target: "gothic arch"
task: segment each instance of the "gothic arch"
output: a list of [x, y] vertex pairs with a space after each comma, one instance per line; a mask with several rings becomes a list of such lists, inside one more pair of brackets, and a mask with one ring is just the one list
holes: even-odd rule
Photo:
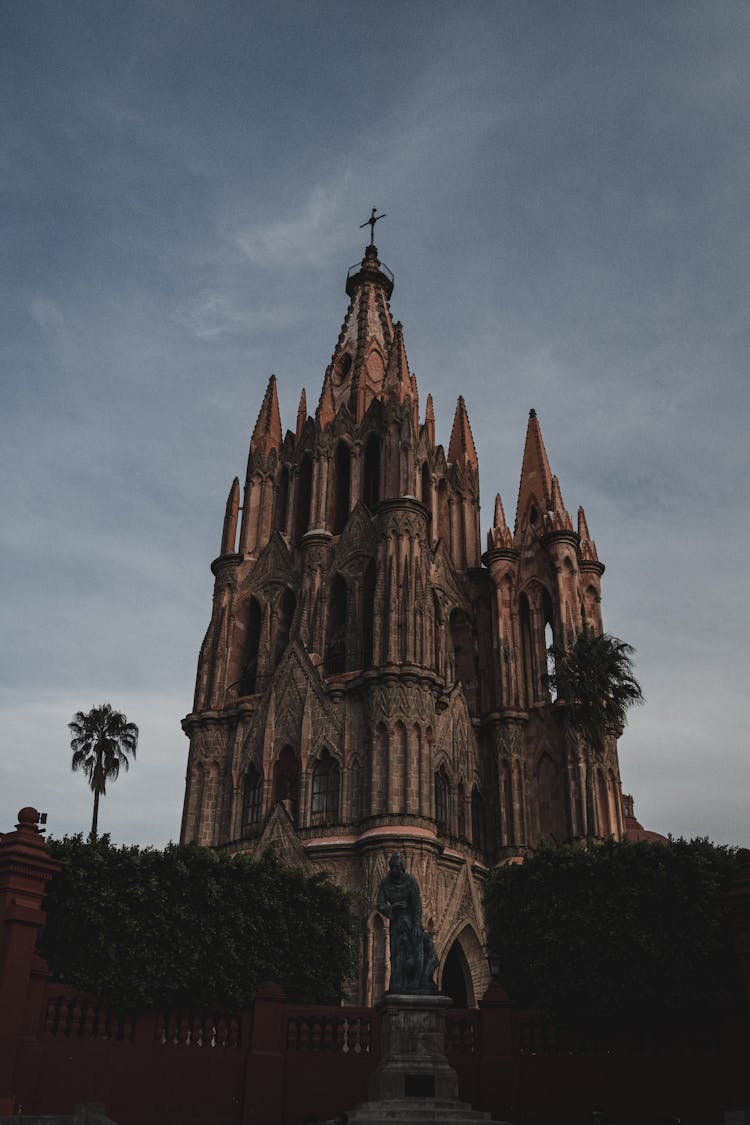
[[339, 764], [328, 748], [324, 747], [318, 755], [312, 766], [311, 805], [311, 823], [316, 824], [336, 823], [340, 819], [341, 773]]
[[309, 529], [311, 516], [313, 464], [311, 455], [305, 451], [300, 462], [297, 474], [295, 504], [294, 535], [294, 541], [297, 546], [303, 537]]
[[386, 924], [380, 913], [374, 912], [369, 918], [367, 927], [368, 949], [367, 961], [369, 970], [368, 974], [370, 987], [367, 999], [370, 1006], [375, 1006], [383, 997], [386, 990], [390, 968], [389, 962], [388, 939]]
[[437, 538], [441, 539], [445, 545], [447, 550], [450, 551], [450, 531], [449, 508], [449, 492], [447, 483], [445, 479], [441, 478], [438, 483], [437, 488]]
[[441, 959], [441, 967], [439, 983], [443, 992], [452, 996], [456, 1007], [475, 1007], [482, 995], [487, 983], [488, 971], [481, 943], [471, 923], [459, 923], [458, 933], [453, 932], [446, 943], [445, 957]]
[[236, 684], [239, 695], [253, 695], [258, 689], [258, 673], [263, 620], [263, 609], [258, 599], [254, 596], [250, 596], [235, 617], [235, 625], [233, 633], [232, 658], [228, 675], [229, 686]]
[[380, 474], [381, 470], [381, 444], [380, 437], [375, 433], [370, 433], [366, 441], [362, 461], [362, 482], [361, 493], [363, 501], [371, 515], [375, 513], [381, 496]]
[[261, 823], [263, 811], [263, 777], [255, 765], [251, 763], [243, 779], [242, 794], [242, 829], [256, 826]]
[[291, 745], [287, 744], [282, 747], [275, 760], [272, 769], [271, 806], [282, 803], [293, 821], [296, 821], [298, 808], [299, 794], [300, 768], [299, 754]]
[[562, 844], [568, 837], [565, 794], [565, 774], [545, 749], [539, 757], [536, 768], [536, 782], [539, 836], [541, 840], [550, 840], [557, 845]]
[[283, 465], [279, 473], [276, 494], [274, 512], [273, 529], [285, 533], [287, 524], [290, 482], [290, 473], [287, 465]]
[[279, 601], [277, 610], [275, 634], [273, 648], [273, 669], [278, 666], [289, 643], [294, 615], [296, 610], [296, 598], [291, 588], [286, 587]]
[[334, 576], [329, 588], [327, 607], [325, 645], [325, 671], [328, 676], [347, 671], [347, 650], [348, 590], [344, 577], [339, 573]]
[[333, 535], [338, 535], [343, 531], [349, 517], [351, 488], [351, 450], [348, 443], [341, 438], [336, 444], [333, 456], [330, 461], [330, 472], [328, 484], [328, 527]]

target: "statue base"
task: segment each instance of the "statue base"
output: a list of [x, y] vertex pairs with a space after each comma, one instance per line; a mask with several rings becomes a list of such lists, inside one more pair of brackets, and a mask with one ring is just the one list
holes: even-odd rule
[[[443, 994], [414, 993], [387, 993], [381, 1003], [381, 1060], [370, 1080], [369, 1099], [344, 1116], [349, 1125], [413, 1125], [416, 1121], [428, 1125], [510, 1125], [502, 1122], [492, 1122], [489, 1113], [475, 1110], [468, 1104], [458, 1100], [458, 1076], [446, 1058], [446, 1013], [453, 1001]], [[321, 1125], [341, 1125], [339, 1117]]]
[[441, 994], [418, 993], [388, 994], [381, 1003], [381, 1060], [370, 1081], [369, 1097], [376, 1101], [416, 1097], [423, 1098], [454, 1099], [458, 1097], [458, 1076], [447, 1060], [445, 1048], [446, 1042], [446, 1012], [452, 1005], [451, 998]]

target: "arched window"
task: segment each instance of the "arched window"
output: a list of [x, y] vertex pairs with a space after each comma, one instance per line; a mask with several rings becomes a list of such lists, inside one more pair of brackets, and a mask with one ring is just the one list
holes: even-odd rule
[[294, 820], [296, 813], [299, 788], [299, 763], [296, 755], [292, 747], [287, 745], [281, 751], [274, 766], [272, 784], [272, 804], [283, 803]]
[[380, 440], [376, 434], [371, 434], [367, 440], [365, 447], [363, 463], [362, 498], [370, 513], [374, 513], [378, 505], [380, 497]]
[[484, 808], [481, 795], [476, 785], [472, 791], [471, 806], [472, 838], [472, 844], [477, 850], [484, 851], [486, 847], [486, 834]]
[[[555, 665], [554, 656], [550, 655], [549, 650], [554, 643], [553, 620], [553, 610], [551, 600], [547, 592], [545, 590], [542, 600], [542, 608], [544, 617], [545, 671], [549, 674], [554, 674], [555, 670]], [[546, 693], [550, 696], [553, 702], [557, 697], [557, 692], [553, 689], [547, 688]]]
[[346, 671], [347, 586], [345, 581], [341, 575], [337, 574], [331, 584], [328, 600], [326, 630], [325, 673], [331, 675]]
[[281, 470], [278, 481], [276, 496], [274, 518], [274, 529], [284, 533], [286, 529], [288, 510], [289, 488], [289, 470], [285, 465]]
[[535, 700], [533, 666], [531, 621], [531, 615], [527, 597], [522, 593], [518, 600], [519, 610], [519, 622], [521, 638], [521, 647], [525, 703], [527, 707], [532, 706]]
[[375, 596], [376, 574], [375, 562], [371, 559], [366, 567], [362, 581], [362, 653], [361, 668], [370, 668], [373, 661], [373, 626], [375, 611]]
[[244, 786], [243, 814], [242, 819], [243, 826], [257, 825], [261, 819], [263, 783], [262, 778], [255, 766], [251, 765], [246, 776]]
[[448, 829], [448, 814], [449, 782], [442, 768], [435, 776], [435, 817], [439, 832], [444, 835]]
[[348, 446], [345, 442], [341, 441], [337, 444], [333, 460], [333, 479], [329, 484], [329, 526], [333, 535], [341, 534], [345, 526], [349, 515], [351, 462], [351, 454]]
[[273, 668], [277, 667], [289, 643], [291, 627], [296, 607], [296, 600], [293, 592], [290, 588], [286, 588], [280, 601], [274, 645]]
[[470, 710], [474, 710], [476, 703], [476, 675], [474, 657], [474, 644], [472, 634], [471, 625], [467, 616], [462, 610], [456, 609], [450, 614], [449, 625], [454, 663], [454, 680], [463, 684], [464, 691]]
[[460, 838], [465, 838], [466, 834], [466, 823], [465, 814], [466, 798], [464, 785], [461, 782], [458, 787], [457, 796], [457, 833]]
[[260, 640], [262, 615], [260, 605], [255, 598], [251, 597], [248, 601], [245, 613], [245, 639], [241, 662], [239, 691], [241, 695], [249, 695], [255, 693], [257, 686], [258, 656]]
[[312, 484], [312, 460], [309, 454], [304, 454], [298, 471], [295, 508], [294, 540], [297, 545], [309, 529], [311, 512]]
[[424, 462], [421, 469], [421, 501], [426, 507], [431, 508], [431, 476], [428, 463]]
[[448, 489], [446, 481], [442, 479], [438, 482], [437, 495], [437, 535], [443, 542], [449, 553], [451, 548], [449, 518]]
[[313, 769], [312, 788], [312, 812], [315, 819], [335, 820], [338, 816], [339, 808], [340, 782], [340, 772], [338, 764], [331, 756], [327, 750], [323, 750]]

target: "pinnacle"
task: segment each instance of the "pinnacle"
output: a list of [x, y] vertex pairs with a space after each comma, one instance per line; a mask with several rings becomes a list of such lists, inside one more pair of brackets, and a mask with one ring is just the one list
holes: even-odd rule
[[474, 468], [478, 468], [478, 461], [465, 402], [463, 396], [459, 396], [450, 439], [448, 453], [448, 463], [455, 463], [462, 467], [471, 464]]
[[403, 334], [403, 327], [400, 321], [395, 324], [393, 338], [390, 349], [384, 379], [384, 397], [395, 396], [401, 401], [411, 392], [412, 386], [405, 349]]
[[435, 444], [435, 417], [433, 399], [431, 393], [428, 393], [425, 408], [425, 420], [424, 424], [426, 428], [428, 441], [430, 448], [434, 448]]
[[307, 419], [307, 414], [306, 393], [305, 388], [302, 388], [298, 406], [296, 428], [296, 438], [297, 442], [301, 438], [303, 429]]
[[494, 521], [493, 526], [497, 528], [505, 529], [507, 525], [506, 519], [502, 502], [501, 496], [498, 492], [495, 499], [494, 514]]
[[273, 448], [280, 449], [282, 441], [282, 433], [277, 391], [276, 376], [271, 374], [251, 440], [250, 449], [252, 453], [262, 452], [267, 453]]
[[595, 541], [591, 539], [585, 513], [583, 507], [579, 507], [578, 512], [578, 533], [580, 541], [580, 550], [581, 558], [589, 561], [598, 562], [598, 554]]
[[319, 404], [317, 410], [317, 419], [322, 430], [335, 419], [336, 411], [330, 367], [326, 372]]
[[498, 493], [495, 498], [493, 526], [488, 533], [488, 550], [499, 548], [512, 548], [512, 536], [508, 527], [500, 494]]

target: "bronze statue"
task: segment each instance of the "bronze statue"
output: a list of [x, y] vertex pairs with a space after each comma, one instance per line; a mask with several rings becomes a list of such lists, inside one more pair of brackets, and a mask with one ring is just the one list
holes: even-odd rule
[[376, 907], [378, 911], [390, 920], [390, 955], [391, 971], [389, 993], [416, 992], [433, 993], [438, 990], [432, 978], [439, 962], [431, 936], [422, 928], [422, 911], [420, 889], [416, 878], [406, 873], [402, 858], [394, 853], [389, 859], [389, 873], [380, 884]]

